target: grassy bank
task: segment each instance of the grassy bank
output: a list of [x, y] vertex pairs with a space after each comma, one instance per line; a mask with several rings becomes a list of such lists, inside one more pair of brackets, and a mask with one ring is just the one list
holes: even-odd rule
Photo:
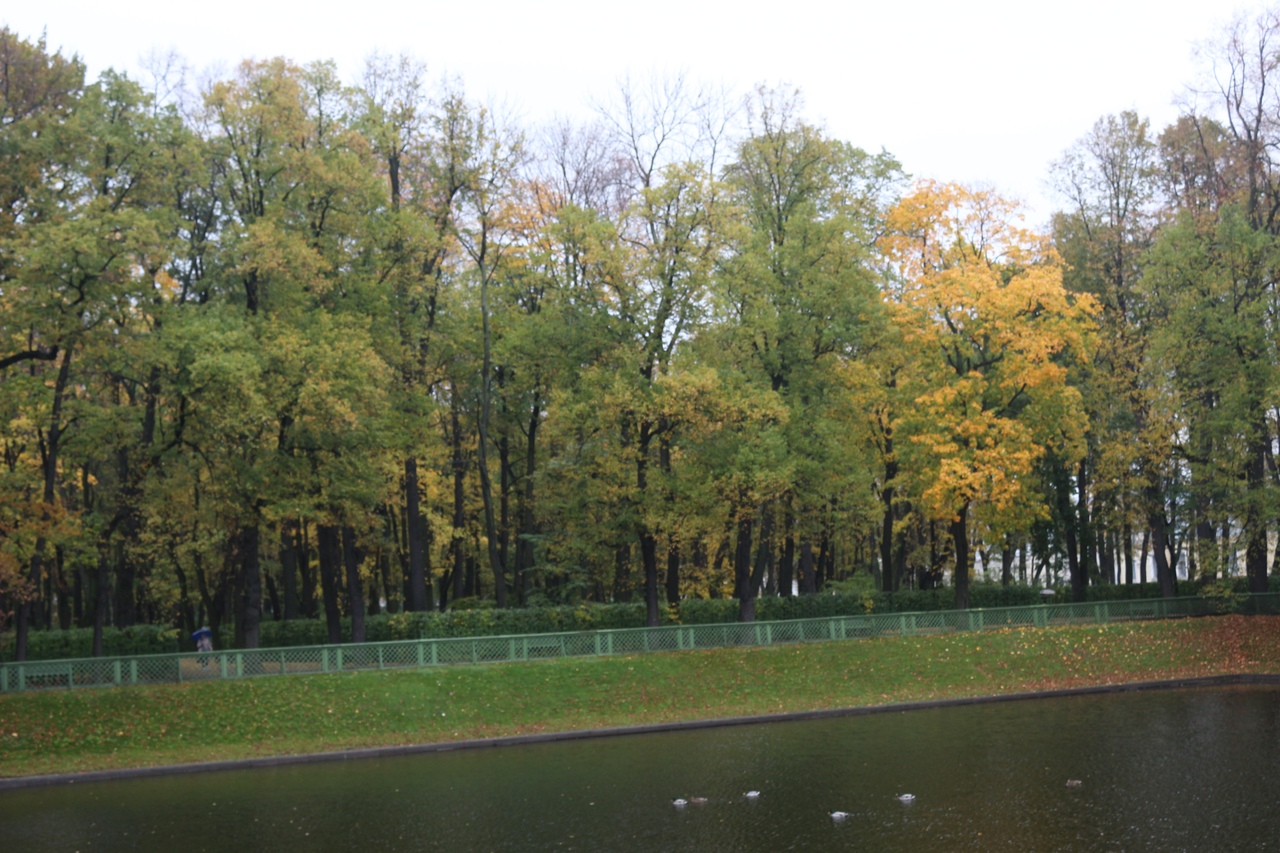
[[1144, 623], [907, 637], [781, 647], [718, 650], [412, 671], [296, 677], [168, 686], [0, 695], [0, 777], [192, 762], [660, 722], [856, 706], [1207, 675], [1280, 672], [1280, 617], [1222, 617]]

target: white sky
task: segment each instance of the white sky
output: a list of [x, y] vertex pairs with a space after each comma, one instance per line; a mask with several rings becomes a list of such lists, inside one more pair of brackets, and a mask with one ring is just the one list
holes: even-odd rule
[[1056, 203], [1047, 185], [1048, 164], [1104, 114], [1135, 108], [1160, 129], [1177, 115], [1176, 99], [1202, 75], [1192, 53], [1196, 43], [1216, 36], [1234, 12], [1263, 9], [1261, 0], [1077, 0], [1049, 3], [1032, 0], [900, 0], [893, 2], [790, 0], [750, 3], [655, 0], [632, 4], [555, 0], [491, 0], [485, 3], [384, 3], [223, 0], [206, 4], [126, 0], [0, 0], [0, 23], [31, 39], [46, 29], [50, 47], [81, 55], [93, 76], [108, 66], [136, 72], [141, 55], [173, 49], [197, 68], [231, 67], [244, 58], [283, 55], [300, 62], [333, 58], [345, 78], [354, 82], [369, 52], [408, 53], [427, 63], [430, 76], [458, 75], [473, 98], [504, 101], [517, 109], [527, 127], [553, 115], [586, 116], [591, 100], [607, 97], [618, 77], [685, 70], [691, 79], [745, 92], [756, 83], [785, 83], [803, 90], [809, 119], [824, 122], [831, 134], [869, 150], [888, 149], [915, 176], [988, 184], [1027, 203], [1034, 224], [1044, 222]]

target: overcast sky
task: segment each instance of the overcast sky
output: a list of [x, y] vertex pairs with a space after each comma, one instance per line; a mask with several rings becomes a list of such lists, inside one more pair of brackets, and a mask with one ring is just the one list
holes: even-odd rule
[[430, 76], [457, 75], [475, 99], [506, 101], [530, 126], [553, 115], [586, 116], [592, 100], [606, 97], [620, 76], [685, 71], [690, 78], [744, 92], [758, 82], [800, 87], [810, 119], [822, 122], [833, 135], [870, 150], [886, 148], [915, 176], [989, 184], [1027, 203], [1033, 222], [1043, 221], [1056, 204], [1048, 183], [1048, 164], [1104, 114], [1135, 108], [1158, 129], [1176, 117], [1178, 100], [1203, 71], [1193, 52], [1197, 43], [1213, 40], [1236, 11], [1254, 14], [1265, 6], [1257, 0], [1214, 2], [1187, 0], [1075, 0], [1056, 3], [940, 0], [825, 3], [801, 0], [753, 4], [672, 0], [612, 4], [579, 0], [491, 0], [485, 3], [384, 3], [224, 0], [206, 4], [124, 0], [112, 2], [2, 0], [0, 22], [26, 38], [47, 30], [49, 46], [82, 56], [92, 76], [108, 67], [134, 72], [147, 52], [175, 50], [198, 69], [279, 55], [301, 62], [333, 58], [345, 78], [355, 82], [367, 54], [408, 52], [427, 64]]

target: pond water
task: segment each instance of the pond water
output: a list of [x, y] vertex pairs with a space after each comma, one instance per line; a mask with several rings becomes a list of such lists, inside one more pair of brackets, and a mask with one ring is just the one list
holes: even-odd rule
[[[998, 851], [1280, 851], [1280, 687], [1237, 687], [1070, 697], [581, 741], [0, 792], [0, 850], [23, 851], [500, 851]], [[707, 803], [673, 807], [676, 797], [707, 797]], [[832, 809], [852, 813], [839, 824], [827, 815]], [[894, 798], [907, 791], [917, 798], [908, 806]]]

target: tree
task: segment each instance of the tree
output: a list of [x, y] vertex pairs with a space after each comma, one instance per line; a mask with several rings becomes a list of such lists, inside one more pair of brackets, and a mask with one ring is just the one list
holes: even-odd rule
[[[1143, 291], [1144, 256], [1155, 233], [1156, 145], [1150, 137], [1147, 122], [1131, 112], [1103, 117], [1054, 167], [1058, 190], [1070, 201], [1070, 208], [1054, 217], [1055, 244], [1067, 263], [1063, 281], [1071, 292], [1091, 294], [1099, 307], [1097, 344], [1092, 360], [1073, 365], [1072, 383], [1081, 389], [1091, 426], [1086, 438], [1087, 452], [1070, 477], [1065, 471], [1053, 478], [1063, 488], [1075, 491], [1056, 500], [1065, 529], [1075, 597], [1081, 601], [1090, 572], [1096, 574], [1093, 545], [1108, 542], [1107, 523], [1119, 523], [1128, 558], [1132, 562], [1131, 519], [1141, 519], [1163, 544], [1168, 538], [1165, 503], [1171, 449], [1163, 420], [1156, 418], [1155, 390], [1148, 368], [1150, 313]], [[1156, 552], [1158, 574], [1169, 595], [1174, 587], [1163, 545]]]
[[[754, 519], [761, 533], [753, 570], [746, 562], [751, 549], [740, 545], [739, 582], [741, 619], [753, 619], [754, 601], [762, 583], [773, 563], [775, 517], [781, 514], [789, 546], [783, 547], [784, 594], [788, 594], [798, 533], [801, 557], [814, 549], [834, 494], [870, 495], [869, 459], [851, 451], [847, 435], [826, 425], [856, 421], [841, 414], [853, 399], [846, 393], [844, 367], [865, 358], [883, 329], [884, 319], [877, 291], [873, 244], [889, 196], [901, 178], [900, 166], [887, 154], [873, 155], [832, 139], [801, 119], [799, 95], [760, 88], [748, 106], [750, 134], [727, 169], [727, 179], [744, 220], [735, 254], [720, 279], [724, 318], [713, 338], [731, 353], [735, 368], [744, 371], [791, 410], [783, 436], [793, 481], [752, 510], [740, 509], [738, 539], [746, 543]], [[801, 588], [813, 593], [806, 575]]]
[[[67, 474], [64, 453], [85, 358], [107, 359], [135, 335], [135, 327], [148, 328], [144, 310], [157, 288], [157, 279], [169, 257], [160, 204], [162, 173], [153, 160], [166, 126], [137, 85], [109, 71], [83, 94], [75, 109], [56, 125], [57, 142], [43, 152], [38, 185], [26, 192], [21, 212], [3, 246], [12, 266], [5, 274], [5, 290], [7, 337], [21, 328], [27, 340], [18, 358], [6, 358], [7, 363], [53, 361], [49, 373], [33, 370], [31, 377], [38, 380], [42, 411], [34, 415], [34, 437], [39, 450], [39, 512], [44, 525], [63, 514], [58, 487]], [[24, 656], [33, 602], [49, 563], [50, 537], [38, 534], [31, 552], [28, 587], [18, 608], [17, 655]], [[120, 527], [125, 538], [136, 532], [137, 466], [121, 463], [124, 498], [107, 531]], [[31, 138], [40, 139], [40, 131], [30, 128]]]
[[1233, 519], [1243, 532], [1246, 570], [1251, 591], [1261, 592], [1267, 589], [1268, 531], [1277, 516], [1276, 486], [1266, 472], [1274, 467], [1273, 446], [1276, 430], [1269, 413], [1274, 409], [1278, 343], [1271, 320], [1277, 304], [1275, 243], [1280, 234], [1280, 171], [1274, 153], [1280, 141], [1280, 103], [1275, 92], [1280, 55], [1280, 16], [1267, 10], [1252, 19], [1238, 17], [1207, 51], [1211, 83], [1201, 91], [1213, 112], [1208, 115], [1188, 114], [1162, 138], [1166, 177], [1175, 205], [1176, 223], [1163, 232], [1156, 246], [1148, 293], [1163, 315], [1156, 342], [1158, 365], [1170, 382], [1170, 412], [1176, 412], [1187, 437], [1174, 445], [1204, 485], [1194, 497], [1207, 522], [1223, 524], [1228, 536]]
[[949, 524], [955, 555], [954, 583], [958, 607], [966, 607], [972, 559], [969, 540], [970, 510], [976, 510], [974, 521], [1008, 531], [1010, 514], [1030, 519], [1039, 512], [1027, 483], [1035, 462], [1050, 446], [1070, 460], [1082, 453], [1083, 414], [1078, 391], [1068, 385], [1064, 358], [1086, 356], [1093, 301], [1086, 296], [1071, 297], [1063, 288], [1061, 261], [1045, 239], [1016, 227], [1014, 206], [990, 191], [924, 182], [891, 210], [881, 244], [901, 279], [892, 294], [891, 310], [914, 360], [905, 380], [914, 395], [914, 410], [898, 414], [899, 429], [910, 434], [920, 503], [930, 517]]

